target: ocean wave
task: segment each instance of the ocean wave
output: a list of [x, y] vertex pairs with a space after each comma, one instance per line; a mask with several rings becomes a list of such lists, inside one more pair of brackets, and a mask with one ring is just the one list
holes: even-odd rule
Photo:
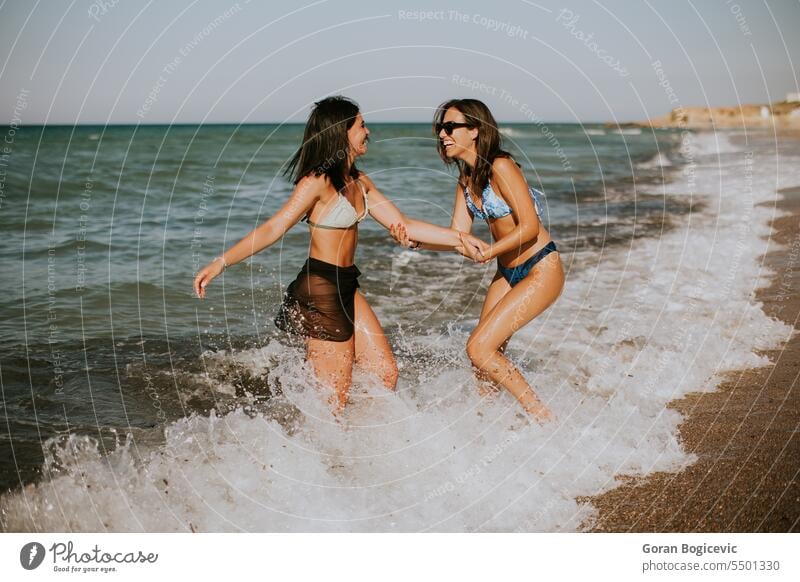
[[664, 168], [671, 167], [674, 165], [667, 156], [664, 152], [659, 152], [647, 161], [636, 164], [641, 168]]
[[619, 128], [611, 130], [611, 133], [621, 135], [640, 135], [642, 132], [641, 128]]
[[31, 259], [45, 257], [51, 254], [68, 254], [74, 257], [77, 252], [103, 254], [115, 251], [124, 252], [126, 247], [116, 244], [87, 238], [83, 240], [79, 240], [76, 238], [63, 239], [51, 242], [39, 238], [31, 239], [26, 245], [25, 252], [26, 258]]
[[731, 139], [731, 134], [722, 132], [698, 131], [694, 132], [682, 132], [679, 150], [685, 154], [704, 156], [718, 156], [722, 154], [737, 153], [741, 153], [741, 148], [735, 145]]
[[520, 139], [536, 137], [542, 135], [535, 132], [525, 131], [520, 128], [504, 126], [499, 128], [499, 132], [503, 135], [515, 139]]

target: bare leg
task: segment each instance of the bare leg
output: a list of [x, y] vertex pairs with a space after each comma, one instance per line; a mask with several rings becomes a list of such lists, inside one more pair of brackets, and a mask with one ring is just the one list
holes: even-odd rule
[[554, 302], [560, 294], [564, 284], [564, 273], [558, 253], [551, 253], [536, 265], [528, 276], [505, 294], [489, 312], [483, 316], [467, 343], [467, 352], [474, 366], [495, 383], [504, 387], [516, 398], [527, 412], [542, 420], [547, 420], [552, 416], [522, 375], [500, 351], [500, 347], [510, 338], [512, 334], [535, 318]]
[[[500, 273], [496, 273], [490, 285], [485, 298], [480, 316], [480, 322], [486, 317], [502, 298], [506, 294], [511, 290], [511, 287], [505, 279]], [[479, 392], [481, 396], [487, 396], [499, 393], [500, 387], [493, 383], [490, 377], [478, 368], [474, 368], [475, 375]], [[499, 348], [500, 354], [504, 353], [509, 341], [508, 338]]]
[[306, 339], [307, 353], [307, 359], [312, 362], [316, 375], [320, 382], [334, 389], [334, 395], [331, 402], [336, 412], [340, 412], [346, 404], [352, 380], [352, 369], [354, 358], [354, 338], [352, 337], [344, 342], [334, 342], [310, 338]]
[[395, 390], [398, 378], [398, 368], [390, 346], [378, 319], [362, 294], [357, 290], [355, 297], [355, 359], [357, 364], [366, 371], [376, 374], [388, 389]]

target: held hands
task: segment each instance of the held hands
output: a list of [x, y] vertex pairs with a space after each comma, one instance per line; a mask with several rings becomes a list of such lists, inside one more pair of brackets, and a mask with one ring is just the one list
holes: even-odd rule
[[[475, 262], [484, 263], [488, 262], [490, 258], [488, 254], [490, 246], [480, 239], [468, 233], [459, 232], [459, 236], [460, 244], [454, 248], [456, 251]], [[406, 227], [402, 224], [394, 224], [390, 226], [390, 235], [402, 246], [408, 248], [415, 248], [420, 245], [416, 242], [410, 240]]]
[[202, 269], [198, 273], [194, 280], [193, 284], [194, 290], [197, 296], [202, 299], [205, 297], [205, 287], [224, 270], [225, 265], [222, 257], [217, 257]]
[[483, 264], [492, 259], [489, 254], [490, 246], [480, 239], [468, 233], [459, 232], [459, 237], [461, 244], [455, 248], [456, 251], [475, 262]]
[[406, 248], [416, 248], [418, 244], [410, 240], [408, 234], [407, 230], [404, 224], [400, 223], [401, 224], [392, 224], [389, 230], [390, 234], [398, 244]]

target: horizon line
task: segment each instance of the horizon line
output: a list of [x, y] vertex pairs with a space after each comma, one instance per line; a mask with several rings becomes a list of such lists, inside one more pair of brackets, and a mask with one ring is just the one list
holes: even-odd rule
[[[294, 125], [303, 126], [307, 123], [303, 121], [280, 122], [274, 121], [265, 121], [261, 122], [216, 122], [142, 123], [121, 122], [107, 123], [34, 123], [13, 125], [9, 123], [0, 123], [0, 127], [32, 128], [39, 127], [135, 127], [139, 126], [150, 127], [195, 126], [253, 126], [276, 125]], [[522, 125], [621, 125], [639, 124], [639, 121], [545, 121], [541, 122], [523, 121], [507, 121], [499, 120], [498, 125], [507, 125], [511, 124]], [[430, 125], [431, 121], [372, 121], [368, 124], [397, 125]]]

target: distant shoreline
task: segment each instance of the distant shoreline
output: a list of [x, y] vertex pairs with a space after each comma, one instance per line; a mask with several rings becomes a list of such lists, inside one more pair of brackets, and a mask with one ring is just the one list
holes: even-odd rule
[[745, 104], [729, 107], [677, 107], [666, 115], [633, 124], [633, 126], [665, 129], [669, 128], [698, 130], [739, 129], [759, 129], [800, 130], [800, 101], [790, 101], [786, 100], [769, 104]]

